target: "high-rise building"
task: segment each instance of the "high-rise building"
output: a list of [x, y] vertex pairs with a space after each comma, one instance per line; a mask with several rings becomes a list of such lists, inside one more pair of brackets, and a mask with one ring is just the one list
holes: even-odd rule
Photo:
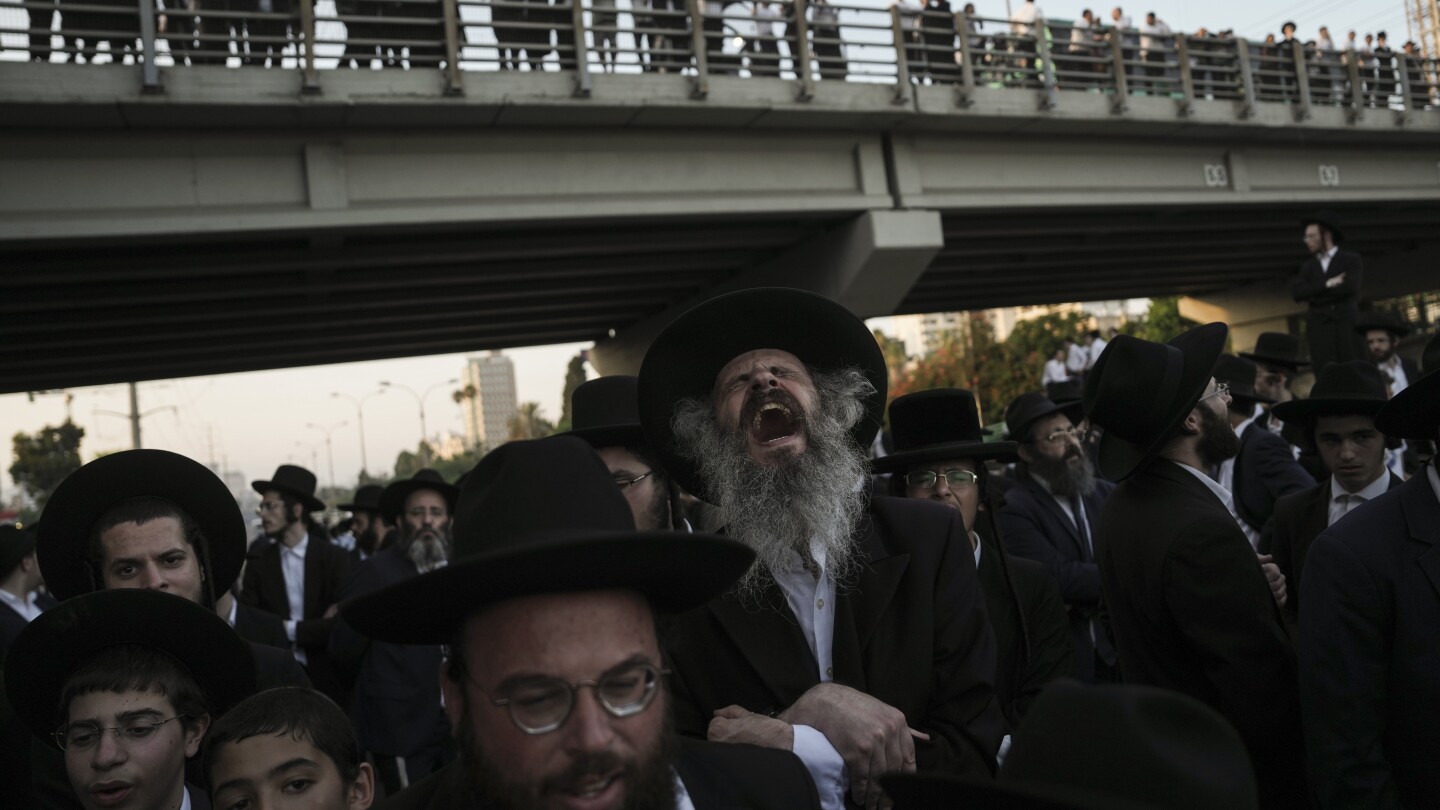
[[517, 415], [518, 407], [514, 368], [512, 360], [495, 350], [484, 356], [469, 358], [463, 377], [464, 385], [474, 387], [475, 397], [465, 401], [463, 406], [467, 441], [474, 447], [492, 449], [507, 440], [510, 420]]

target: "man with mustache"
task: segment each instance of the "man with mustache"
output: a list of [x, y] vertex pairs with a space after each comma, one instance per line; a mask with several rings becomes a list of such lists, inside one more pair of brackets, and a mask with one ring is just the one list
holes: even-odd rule
[[1083, 409], [1079, 401], [1058, 404], [1037, 391], [1019, 395], [1005, 411], [1009, 437], [1017, 443], [1016, 485], [1007, 492], [997, 520], [1012, 554], [1043, 563], [1059, 586], [1069, 619], [1074, 677], [1088, 683], [1117, 681], [1116, 655], [1097, 616], [1100, 593], [1100, 574], [1095, 558], [1095, 539], [1102, 509], [1115, 484], [1096, 478], [1092, 461], [1084, 451]]
[[1004, 726], [993, 688], [997, 654], [968, 540], [956, 509], [920, 500], [869, 496], [865, 483], [869, 448], [883, 414], [886, 371], [881, 351], [864, 323], [835, 301], [789, 289], [751, 289], [710, 299], [673, 321], [650, 346], [639, 375], [640, 413], [649, 442], [681, 487], [717, 507], [726, 523], [724, 533], [755, 550], [758, 560], [725, 595], [677, 618], [669, 650], [674, 667], [677, 727], [682, 734], [793, 749], [810, 768], [827, 807], [850, 801], [875, 808], [882, 799], [878, 778], [883, 772], [919, 770], [991, 775]]
[[582, 810], [665, 810], [743, 807], [758, 810], [806, 810], [817, 806], [815, 789], [799, 760], [787, 753], [677, 739], [670, 726], [670, 674], [660, 648], [657, 623], [726, 589], [754, 558], [742, 544], [712, 535], [636, 530], [630, 509], [603, 462], [577, 437], [508, 442], [486, 456], [467, 478], [455, 510], [455, 556], [449, 565], [344, 604], [345, 621], [379, 643], [446, 645], [448, 656], [441, 678], [445, 708], [461, 750], [461, 758], [387, 802], [388, 810], [474, 808]]
[[1103, 595], [1124, 680], [1181, 691], [1215, 708], [1237, 729], [1249, 752], [1259, 783], [1260, 807], [1271, 808], [1309, 807], [1301, 745], [1296, 660], [1281, 612], [1252, 546], [1235, 521], [1232, 495], [1210, 477], [1210, 471], [1238, 451], [1240, 441], [1227, 421], [1228, 390], [1213, 376], [1229, 331], [1223, 323], [1195, 327], [1164, 345], [1120, 335], [1113, 341], [1087, 381], [1084, 404], [1088, 419], [1106, 430], [1099, 446], [1099, 472], [1118, 483], [1102, 512], [1096, 546]]
[[[442, 655], [439, 646], [401, 645], [370, 641], [341, 619], [336, 622], [328, 651], [343, 679], [355, 678], [351, 713], [362, 746], [373, 755], [379, 779], [391, 795], [440, 768], [450, 758], [449, 727], [441, 708], [439, 677]], [[340, 594], [341, 601], [357, 598], [444, 566], [449, 560], [451, 544], [451, 516], [459, 492], [432, 469], [421, 469], [411, 478], [390, 483], [379, 497], [378, 512], [386, 522], [397, 526], [398, 541], [361, 563]]]

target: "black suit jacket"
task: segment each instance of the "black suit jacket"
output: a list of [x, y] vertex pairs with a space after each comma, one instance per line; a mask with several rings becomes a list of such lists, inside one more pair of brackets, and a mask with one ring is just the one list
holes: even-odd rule
[[[4, 661], [10, 645], [29, 623], [26, 619], [6, 604], [0, 602], [0, 664]], [[42, 611], [47, 610], [55, 606], [58, 601], [44, 592], [37, 595], [36, 604]]]
[[1262, 532], [1273, 514], [1278, 498], [1304, 491], [1315, 486], [1315, 479], [1300, 466], [1291, 450], [1290, 444], [1280, 436], [1258, 424], [1251, 423], [1241, 437], [1241, 448], [1234, 461], [1233, 495], [1239, 516], [1257, 532]]
[[[1071, 520], [1033, 477], [1026, 475], [1006, 493], [1004, 506], [999, 510], [998, 521], [1007, 549], [1011, 554], [1036, 561], [1045, 566], [1058, 585], [1068, 613], [1074, 677], [1086, 682], [1094, 681], [1096, 649], [1091, 634], [1092, 619], [1096, 617], [1101, 588], [1099, 569]], [[1097, 481], [1095, 492], [1082, 499], [1092, 542], [1098, 543], [1100, 514], [1115, 485], [1106, 481]], [[1104, 655], [1114, 655], [1101, 637]], [[1103, 631], [1097, 626], [1097, 635]]]
[[1221, 500], [1189, 472], [1167, 459], [1154, 459], [1117, 487], [1101, 515], [1099, 561], [1104, 595], [1125, 680], [1177, 690], [1209, 704], [1233, 724], [1248, 747], [1260, 787], [1260, 806], [1268, 808], [1302, 807], [1307, 804], [1297, 695], [1295, 691], [1296, 661], [1286, 627], [1252, 547]]
[[1354, 510], [1324, 532], [1311, 544], [1303, 578], [1306, 600], [1300, 612], [1300, 686], [1311, 780], [1323, 808], [1432, 808], [1440, 798], [1440, 734], [1440, 642], [1440, 509], [1426, 469], [1403, 485]]
[[[1327, 270], [1322, 268], [1318, 258], [1312, 256], [1302, 266], [1292, 286], [1292, 298], [1309, 305], [1307, 320], [1307, 339], [1310, 349], [1310, 363], [1314, 369], [1322, 369], [1326, 363], [1360, 359], [1365, 358], [1363, 340], [1354, 330], [1359, 318], [1358, 304], [1363, 283], [1363, 260], [1359, 254], [1341, 249], [1332, 257]], [[1325, 287], [1326, 281], [1342, 274], [1346, 277], [1344, 282], [1334, 287]]]
[[[995, 697], [996, 648], [965, 531], [955, 508], [913, 499], [874, 497], [858, 529], [863, 565], [856, 576], [837, 584], [832, 655], [834, 681], [870, 695], [904, 713], [910, 727], [930, 733], [931, 741], [915, 741], [919, 770], [988, 776], [995, 770], [995, 754], [1004, 732], [1004, 720]], [[772, 583], [766, 590], [763, 607], [742, 604], [731, 593], [678, 616], [665, 634], [671, 661], [676, 726], [682, 735], [704, 738], [714, 711], [733, 704], [764, 715], [786, 709], [821, 680], [817, 663], [780, 589]]]
[[[354, 692], [350, 713], [363, 746], [371, 752], [392, 756], [412, 756], [434, 742], [448, 738], [449, 726], [441, 707], [439, 676], [442, 658], [439, 646], [398, 645], [370, 641], [340, 618], [335, 623], [329, 650], [337, 672], [348, 686], [353, 680]], [[400, 548], [393, 546], [361, 562], [341, 594], [344, 602], [419, 575], [415, 566]]]
[[[818, 810], [819, 803], [816, 789], [801, 761], [790, 752], [739, 744], [712, 743], [681, 739], [673, 765], [697, 810]], [[455, 762], [376, 806], [380, 810], [485, 810], [468, 796], [463, 760]]]
[[249, 643], [279, 648], [284, 650], [288, 653], [291, 647], [283, 622], [278, 616], [251, 606], [241, 603], [237, 599], [234, 629], [239, 635]]
[[[1042, 564], [1007, 554], [1006, 559], [1016, 596], [1012, 600], [994, 543], [984, 540], [977, 572], [997, 646], [998, 660], [995, 687], [996, 696], [1006, 720], [1012, 730], [1016, 728], [1040, 692], [1053, 680], [1071, 675], [1073, 656], [1066, 613], [1058, 588]], [[1028, 632], [1029, 644], [1027, 648], [1024, 630]]]
[[[1273, 518], [1267, 526], [1262, 543], [1274, 557], [1274, 561], [1287, 578], [1287, 600], [1283, 610], [1292, 626], [1299, 616], [1301, 583], [1306, 555], [1311, 544], [1328, 526], [1331, 485], [1331, 479], [1327, 478], [1313, 488], [1286, 496], [1276, 502]], [[1403, 480], [1389, 472], [1389, 490], [1399, 486]]]
[[[303, 618], [296, 626], [296, 645], [304, 650], [308, 659], [307, 671], [318, 688], [333, 696], [340, 694], [326, 654], [335, 618], [323, 618], [327, 609], [339, 602], [342, 589], [350, 574], [352, 558], [347, 552], [331, 543], [328, 537], [312, 531], [309, 536], [304, 563], [304, 593]], [[272, 541], [258, 549], [246, 565], [242, 589], [237, 598], [244, 603], [288, 620], [291, 614], [281, 559], [279, 543]]]

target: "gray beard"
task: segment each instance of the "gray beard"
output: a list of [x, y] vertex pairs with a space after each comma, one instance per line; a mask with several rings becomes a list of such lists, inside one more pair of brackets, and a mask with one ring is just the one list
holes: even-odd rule
[[678, 454], [695, 464], [711, 498], [726, 521], [725, 533], [756, 551], [757, 559], [732, 590], [746, 604], [759, 605], [775, 571], [792, 568], [795, 554], [809, 565], [813, 543], [825, 551], [825, 573], [839, 585], [859, 562], [855, 533], [869, 494], [860, 485], [868, 469], [868, 449], [857, 446], [848, 432], [865, 416], [864, 398], [878, 393], [862, 372], [852, 368], [833, 373], [813, 373], [820, 413], [804, 415], [805, 453], [791, 453], [774, 464], [759, 465], [747, 453], [745, 433], [737, 426], [722, 427], [716, 420], [713, 406], [707, 399], [693, 398], [678, 403], [672, 423]]
[[1096, 485], [1093, 464], [1082, 450], [1079, 454], [1082, 460], [1079, 466], [1071, 466], [1068, 453], [1063, 459], [1056, 460], [1041, 456], [1027, 463], [1030, 473], [1046, 481], [1054, 495], [1066, 499], [1090, 496], [1095, 490]]
[[419, 536], [406, 527], [401, 540], [401, 545], [407, 557], [416, 567], [422, 573], [442, 567], [447, 563], [451, 542], [451, 536], [448, 528], [436, 531], [434, 536]]

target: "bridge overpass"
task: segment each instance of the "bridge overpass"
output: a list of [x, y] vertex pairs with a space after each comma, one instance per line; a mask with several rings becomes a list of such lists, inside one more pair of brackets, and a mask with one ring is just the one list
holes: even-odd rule
[[[504, 70], [491, 13], [524, 3], [438, 2], [435, 41], [404, 38], [411, 69], [353, 70], [335, 65], [361, 16], [325, 17], [305, 0], [276, 44], [289, 42], [278, 67], [208, 64], [200, 44], [160, 40], [151, 0], [141, 0], [135, 54], [104, 64], [51, 61], [0, 63], [0, 114], [6, 125], [0, 168], [0, 392], [594, 339], [606, 370], [633, 368], [652, 334], [683, 306], [734, 287], [780, 283], [826, 292], [865, 316], [1165, 294], [1197, 295], [1255, 327], [1285, 313], [1284, 279], [1302, 260], [1297, 220], [1321, 205], [1347, 217], [1349, 245], [1366, 255], [1370, 292], [1378, 297], [1432, 287], [1440, 253], [1440, 130], [1434, 63], [1400, 58], [1384, 68], [1348, 56], [1327, 62], [1228, 40], [1175, 36], [1140, 53], [1124, 32], [1086, 38], [1057, 21], [1029, 34], [971, 18], [915, 19], [837, 4], [838, 28], [797, 0], [798, 24], [772, 37], [784, 57], [769, 66], [713, 37], [714, 21], [759, 39], [737, 12], [675, 11], [660, 43], [603, 72], [592, 9], [549, 5], [550, 54], [535, 69]], [[622, 13], [609, 31], [624, 42], [658, 24]]]

